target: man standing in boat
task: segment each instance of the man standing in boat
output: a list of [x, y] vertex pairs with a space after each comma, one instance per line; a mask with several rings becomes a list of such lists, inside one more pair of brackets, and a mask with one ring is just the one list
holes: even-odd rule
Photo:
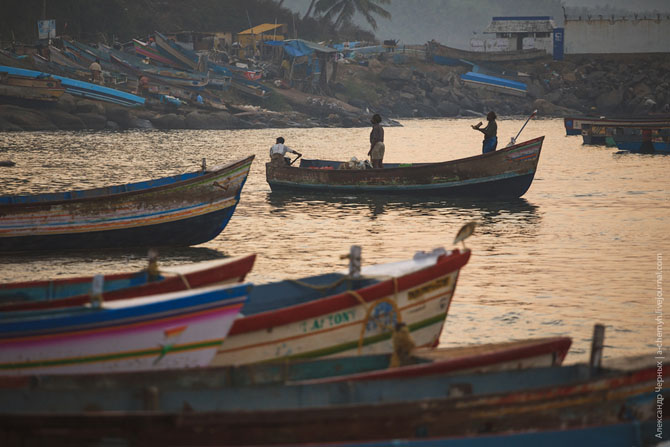
[[285, 145], [285, 139], [282, 137], [278, 137], [276, 140], [276, 144], [273, 145], [270, 150], [270, 157], [272, 162], [276, 162], [277, 159], [282, 163], [289, 165], [291, 164], [290, 159], [284, 155], [288, 152], [301, 156], [302, 154], [289, 148], [289, 147]]
[[383, 168], [383, 158], [385, 150], [384, 141], [384, 133], [383, 128], [381, 125], [381, 116], [378, 114], [374, 114], [371, 120], [372, 128], [370, 135], [370, 149], [367, 155], [370, 157], [373, 168]]
[[494, 111], [490, 111], [487, 115], [487, 119], [488, 123], [485, 128], [481, 129], [482, 121], [477, 124], [470, 127], [481, 132], [484, 134], [483, 146], [482, 151], [483, 154], [495, 151], [497, 146], [497, 125], [495, 121], [497, 117]]

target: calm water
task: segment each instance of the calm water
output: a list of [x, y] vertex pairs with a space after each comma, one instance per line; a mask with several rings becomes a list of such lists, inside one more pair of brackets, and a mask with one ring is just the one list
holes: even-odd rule
[[[615, 149], [582, 145], [581, 137], [566, 137], [561, 119], [529, 122], [520, 139], [546, 135], [536, 179], [524, 198], [514, 203], [492, 203], [435, 201], [410, 203], [351, 197], [329, 199], [295, 198], [272, 194], [265, 180], [264, 164], [276, 136], [284, 135], [288, 145], [311, 158], [349, 159], [366, 157], [369, 129], [304, 129], [217, 131], [134, 131], [118, 133], [57, 132], [53, 133], [0, 133], [0, 158], [17, 161], [15, 168], [0, 168], [0, 195], [78, 189], [136, 181], [198, 169], [204, 156], [211, 165], [237, 160], [250, 154], [257, 155], [234, 218], [218, 238], [200, 246], [161, 252], [162, 266], [257, 252], [259, 256], [249, 279], [256, 283], [346, 269], [346, 261], [340, 260], [352, 244], [362, 244], [364, 263], [387, 262], [411, 257], [415, 251], [449, 246], [462, 223], [475, 219], [480, 225], [467, 243], [474, 253], [469, 264], [463, 269], [441, 342], [446, 346], [555, 335], [571, 335], [574, 343], [567, 362], [587, 360], [593, 324], [606, 324], [606, 357], [655, 352], [657, 273], [659, 256], [670, 265], [670, 156], [618, 154]], [[386, 128], [386, 162], [439, 161], [478, 154], [481, 146], [481, 135], [468, 127], [478, 120], [403, 120], [404, 127]], [[0, 282], [133, 270], [145, 267], [144, 250], [85, 253], [0, 256]], [[524, 120], [500, 119], [498, 126], [502, 144], [519, 130]]]

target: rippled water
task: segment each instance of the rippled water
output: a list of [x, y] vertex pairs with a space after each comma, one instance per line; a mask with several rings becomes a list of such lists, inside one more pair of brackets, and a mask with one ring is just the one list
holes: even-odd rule
[[[658, 256], [670, 263], [670, 196], [668, 180], [670, 156], [619, 154], [615, 149], [582, 145], [581, 137], [565, 137], [562, 120], [552, 119], [529, 122], [520, 139], [546, 135], [536, 178], [527, 194], [518, 202], [402, 202], [397, 199], [292, 197], [270, 193], [263, 167], [276, 136], [285, 136], [287, 144], [310, 158], [349, 159], [366, 157], [369, 129], [281, 129], [225, 131], [172, 131], [0, 133], [0, 159], [13, 159], [18, 166], [0, 169], [1, 195], [77, 189], [136, 181], [198, 169], [204, 156], [210, 165], [237, 160], [250, 154], [257, 155], [234, 217], [220, 236], [202, 246], [162, 251], [160, 260], [164, 266], [228, 255], [259, 254], [250, 281], [261, 282], [346, 269], [346, 261], [339, 260], [352, 243], [362, 245], [364, 264], [409, 258], [415, 251], [450, 245], [461, 224], [474, 219], [480, 224], [467, 244], [474, 254], [462, 272], [441, 341], [444, 346], [554, 335], [570, 335], [574, 342], [567, 362], [586, 360], [594, 323], [606, 324], [606, 356], [655, 353]], [[405, 120], [402, 127], [386, 128], [386, 162], [440, 161], [478, 154], [481, 146], [480, 134], [469, 129], [476, 119]], [[133, 270], [145, 266], [143, 249], [69, 254], [14, 255], [0, 257], [0, 282]], [[523, 119], [499, 119], [499, 141], [506, 142], [522, 127]]]

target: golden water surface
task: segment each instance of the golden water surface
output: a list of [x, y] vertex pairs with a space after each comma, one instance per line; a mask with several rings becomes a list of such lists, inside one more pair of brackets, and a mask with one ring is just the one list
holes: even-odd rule
[[[0, 159], [11, 159], [18, 164], [12, 168], [0, 168], [0, 195], [62, 191], [138, 181], [199, 169], [203, 157], [210, 166], [257, 154], [240, 203], [228, 226], [216, 239], [197, 247], [163, 250], [160, 255], [163, 267], [218, 257], [257, 253], [258, 258], [248, 280], [258, 283], [346, 269], [346, 262], [339, 258], [354, 244], [362, 245], [364, 264], [401, 260], [412, 256], [414, 252], [442, 246], [449, 248], [460, 225], [472, 220], [479, 222], [474, 235], [466, 243], [474, 255], [462, 271], [440, 344], [446, 346], [560, 335], [574, 338], [568, 362], [587, 360], [593, 324], [606, 324], [606, 357], [634, 354], [656, 354], [658, 295], [663, 293], [662, 274], [664, 260], [670, 266], [670, 156], [625, 154], [610, 148], [582, 145], [581, 137], [565, 135], [562, 119], [538, 119], [528, 123], [519, 140], [546, 136], [535, 181], [522, 200], [512, 202], [452, 201], [406, 201], [393, 198], [337, 197], [296, 197], [273, 194], [265, 180], [264, 164], [276, 136], [284, 136], [287, 144], [308, 158], [345, 159], [367, 155], [369, 129], [281, 129], [210, 131], [46, 132], [0, 133]], [[386, 162], [441, 161], [479, 154], [482, 135], [469, 127], [479, 119], [402, 120], [403, 127], [385, 128]], [[136, 270], [145, 266], [144, 250], [121, 250], [74, 253], [52, 253], [0, 256], [0, 282]], [[502, 119], [498, 123], [500, 145], [504, 145], [522, 126], [524, 119]]]

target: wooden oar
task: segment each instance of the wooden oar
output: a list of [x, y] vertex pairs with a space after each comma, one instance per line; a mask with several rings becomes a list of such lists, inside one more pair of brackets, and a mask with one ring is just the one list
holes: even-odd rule
[[291, 161], [289, 165], [292, 166], [295, 162], [296, 161], [301, 157], [302, 157], [302, 154], [298, 153], [297, 157], [293, 160]]

